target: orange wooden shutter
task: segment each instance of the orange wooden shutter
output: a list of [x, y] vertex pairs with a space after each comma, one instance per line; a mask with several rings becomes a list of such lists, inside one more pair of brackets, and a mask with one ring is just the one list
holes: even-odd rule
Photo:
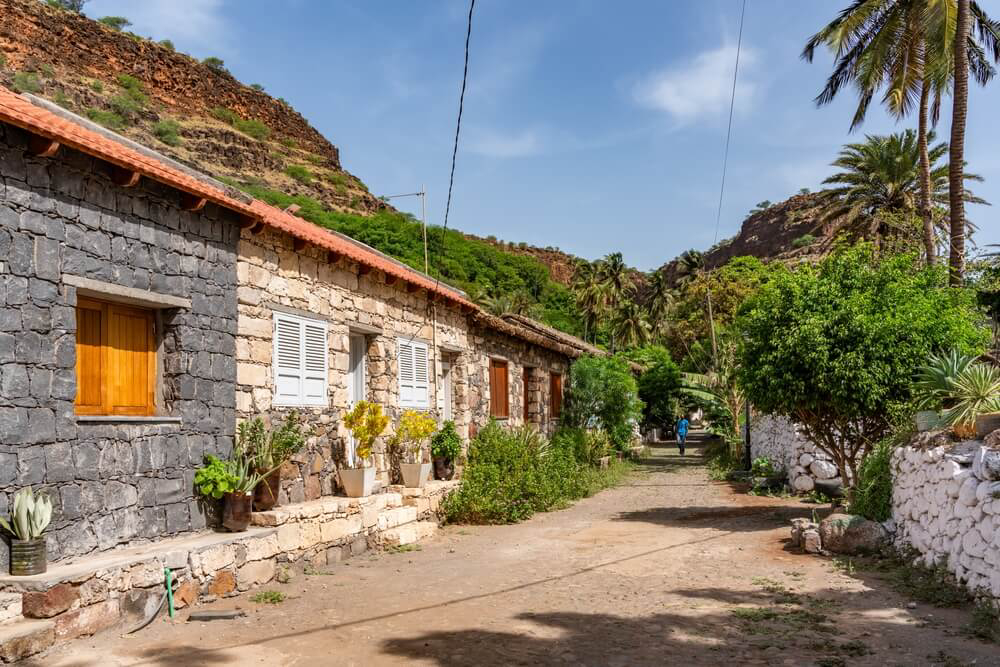
[[561, 415], [561, 411], [563, 396], [562, 375], [557, 373], [550, 374], [550, 415], [553, 419], [557, 419]]
[[104, 410], [103, 355], [102, 339], [103, 321], [103, 307], [101, 303], [80, 298], [77, 307], [77, 343], [76, 366], [77, 384], [76, 413], [83, 415], [95, 415], [102, 414]]
[[498, 360], [491, 360], [490, 364], [491, 412], [491, 417], [507, 419], [509, 416], [508, 366], [507, 362]]
[[108, 413], [118, 415], [153, 415], [155, 363], [152, 340], [153, 336], [153, 323], [151, 313], [145, 310], [110, 304], [108, 308], [108, 333], [105, 359], [108, 390]]
[[529, 387], [530, 379], [533, 372], [533, 368], [525, 367], [523, 374], [523, 394], [522, 398], [523, 408], [523, 419], [525, 423], [529, 423], [529, 395], [530, 397]]

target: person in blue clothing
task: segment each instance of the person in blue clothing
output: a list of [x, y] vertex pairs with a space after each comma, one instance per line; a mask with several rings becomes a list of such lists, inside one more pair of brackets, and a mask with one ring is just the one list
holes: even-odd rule
[[676, 433], [680, 456], [685, 454], [685, 449], [686, 439], [689, 427], [689, 421], [683, 414], [676, 424]]

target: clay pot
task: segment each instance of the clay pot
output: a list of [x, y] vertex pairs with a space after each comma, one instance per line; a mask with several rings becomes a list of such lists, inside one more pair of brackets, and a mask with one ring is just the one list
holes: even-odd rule
[[405, 488], [423, 488], [430, 475], [432, 463], [401, 463], [400, 468]]
[[940, 416], [937, 411], [929, 410], [926, 410], [915, 413], [914, 418], [915, 426], [920, 433], [934, 429], [940, 422]]
[[228, 493], [224, 495], [223, 516], [223, 526], [232, 532], [241, 532], [247, 530], [251, 521], [252, 509], [254, 494], [240, 493]]
[[253, 507], [255, 511], [267, 511], [275, 507], [278, 503], [278, 496], [280, 488], [281, 476], [280, 468], [273, 471], [263, 478], [255, 487], [253, 499]]
[[976, 437], [981, 440], [987, 435], [995, 430], [1000, 429], [1000, 412], [992, 412], [978, 415], [975, 421]]
[[11, 539], [10, 574], [14, 576], [27, 576], [45, 573], [47, 569], [46, 539], [44, 536], [31, 540]]
[[454, 462], [450, 459], [442, 457], [435, 457], [433, 461], [435, 476], [436, 479], [441, 480], [449, 480], [453, 479], [455, 472]]

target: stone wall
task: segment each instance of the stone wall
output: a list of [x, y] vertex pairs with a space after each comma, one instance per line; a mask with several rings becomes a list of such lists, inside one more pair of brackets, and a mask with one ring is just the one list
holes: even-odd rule
[[[271, 229], [255, 234], [245, 230], [240, 245], [238, 267], [239, 291], [239, 332], [236, 346], [238, 371], [237, 406], [241, 417], [264, 416], [273, 423], [294, 408], [315, 429], [306, 449], [284, 468], [280, 502], [298, 502], [336, 493], [339, 483], [337, 475], [349, 434], [340, 419], [348, 407], [349, 334], [364, 333], [366, 340], [366, 398], [381, 405], [394, 420], [401, 414], [397, 370], [397, 337], [438, 343], [437, 356], [431, 350], [429, 363], [431, 412], [439, 416], [443, 410], [444, 391], [440, 385], [440, 361], [447, 361], [451, 368], [451, 413], [459, 434], [466, 439], [489, 420], [489, 358], [501, 357], [509, 361], [510, 424], [523, 422], [524, 367], [537, 368], [535, 423], [548, 427], [548, 370], [566, 371], [568, 358], [492, 330], [470, 327], [469, 318], [456, 306], [440, 299], [432, 308], [425, 291], [410, 292], [402, 282], [387, 284], [381, 272], [362, 273], [357, 265], [344, 259], [331, 263], [326, 251], [310, 245], [296, 252], [291, 237]], [[328, 321], [328, 406], [281, 408], [273, 405], [273, 311], [282, 310]], [[378, 445], [375, 460], [380, 480], [389, 483], [389, 461]]]
[[[7, 515], [11, 494], [27, 484], [50, 493], [57, 509], [47, 538], [51, 560], [204, 527], [206, 519], [193, 498], [192, 475], [205, 453], [228, 453], [235, 420], [236, 248], [238, 230], [228, 212], [210, 205], [197, 214], [180, 210], [178, 192], [145, 180], [129, 190], [112, 184], [106, 164], [64, 147], [52, 158], [32, 157], [26, 150], [28, 134], [0, 123], [0, 443], [0, 515]], [[161, 310], [158, 328], [159, 413], [176, 419], [171, 423], [79, 422], [75, 415], [76, 311], [77, 289], [64, 281], [67, 274], [190, 300], [192, 307]], [[9, 555], [0, 547], [0, 561]]]
[[839, 478], [836, 466], [825, 453], [821, 451], [801, 433], [800, 427], [786, 417], [765, 415], [754, 415], [751, 421], [751, 453], [753, 458], [766, 457], [780, 470], [787, 472], [789, 483], [797, 492], [809, 492], [813, 489], [817, 480], [833, 480]]
[[942, 565], [974, 591], [984, 590], [1000, 598], [1000, 450], [978, 441], [954, 443], [946, 436], [934, 432], [919, 434], [910, 444], [893, 451], [891, 466], [893, 477], [893, 519], [896, 530], [895, 539], [898, 546], [916, 549], [928, 566]]

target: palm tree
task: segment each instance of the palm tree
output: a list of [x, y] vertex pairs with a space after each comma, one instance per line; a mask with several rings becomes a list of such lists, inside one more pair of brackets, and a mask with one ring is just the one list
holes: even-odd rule
[[[831, 102], [844, 85], [853, 82], [859, 91], [859, 103], [852, 122], [852, 130], [861, 124], [873, 97], [883, 86], [887, 87], [882, 101], [897, 118], [907, 115], [916, 102], [918, 110], [918, 136], [921, 170], [919, 210], [923, 224], [924, 245], [928, 263], [935, 263], [936, 243], [932, 217], [931, 168], [928, 151], [928, 113], [933, 95], [933, 120], [937, 119], [942, 95], [946, 93], [956, 70], [956, 46], [964, 42], [968, 48], [959, 50], [968, 57], [961, 68], [961, 76], [967, 79], [968, 67], [980, 83], [985, 85], [996, 73], [987, 56], [987, 49], [995, 62], [1000, 60], [1000, 24], [991, 21], [978, 5], [965, 1], [975, 18], [978, 36], [957, 37], [954, 13], [956, 0], [855, 0], [839, 16], [810, 39], [802, 53], [803, 58], [811, 62], [817, 47], [825, 44], [836, 53], [835, 69], [816, 101], [819, 106]], [[956, 192], [962, 187], [962, 178], [957, 177]]]
[[[682, 253], [678, 260], [676, 281], [681, 290], [696, 279], [704, 275], [706, 271], [706, 266], [704, 254], [696, 250], [691, 249]], [[706, 304], [710, 330], [713, 354], [718, 350], [710, 287], [706, 291]]]
[[662, 332], [666, 325], [669, 311], [673, 303], [674, 297], [674, 292], [665, 270], [661, 268], [652, 274], [649, 285], [649, 296], [648, 301], [651, 326], [658, 334]]
[[[615, 309], [618, 305], [634, 287], [634, 279], [629, 269], [625, 263], [621, 253], [611, 253], [601, 260], [598, 271], [605, 288], [605, 307]], [[616, 340], [615, 328], [612, 324], [611, 331], [611, 352], [614, 353]]]
[[[880, 242], [905, 230], [892, 228], [901, 217], [886, 214], [901, 214], [904, 222], [920, 208], [922, 182], [921, 155], [918, 133], [911, 129], [900, 133], [882, 136], [868, 135], [865, 142], [847, 144], [832, 165], [841, 170], [823, 181], [831, 186], [820, 193], [824, 209], [822, 221], [832, 227], [834, 232], [845, 232], [851, 236]], [[940, 143], [932, 146], [927, 155], [931, 168], [929, 181], [931, 202], [940, 212], [948, 201], [948, 165], [938, 164], [948, 151], [948, 144]], [[987, 203], [965, 189], [964, 200], [973, 203]], [[970, 181], [982, 181], [981, 176], [965, 173], [963, 179]], [[927, 138], [933, 143], [935, 135], [932, 131]]]
[[616, 311], [612, 324], [613, 335], [620, 341], [623, 348], [634, 347], [647, 343], [650, 338], [650, 324], [641, 308], [630, 295], [626, 295]]
[[949, 283], [954, 286], [960, 285], [963, 279], [965, 258], [964, 164], [964, 147], [968, 97], [968, 50], [965, 45], [970, 31], [970, 0], [958, 0], [958, 7], [954, 43], [954, 64], [955, 68], [949, 168], [949, 216], [950, 222]]
[[601, 280], [599, 264], [582, 261], [576, 265], [571, 285], [576, 303], [584, 318], [584, 339], [589, 340], [591, 335], [596, 343], [597, 326], [599, 319], [604, 313], [607, 302], [606, 286]]

